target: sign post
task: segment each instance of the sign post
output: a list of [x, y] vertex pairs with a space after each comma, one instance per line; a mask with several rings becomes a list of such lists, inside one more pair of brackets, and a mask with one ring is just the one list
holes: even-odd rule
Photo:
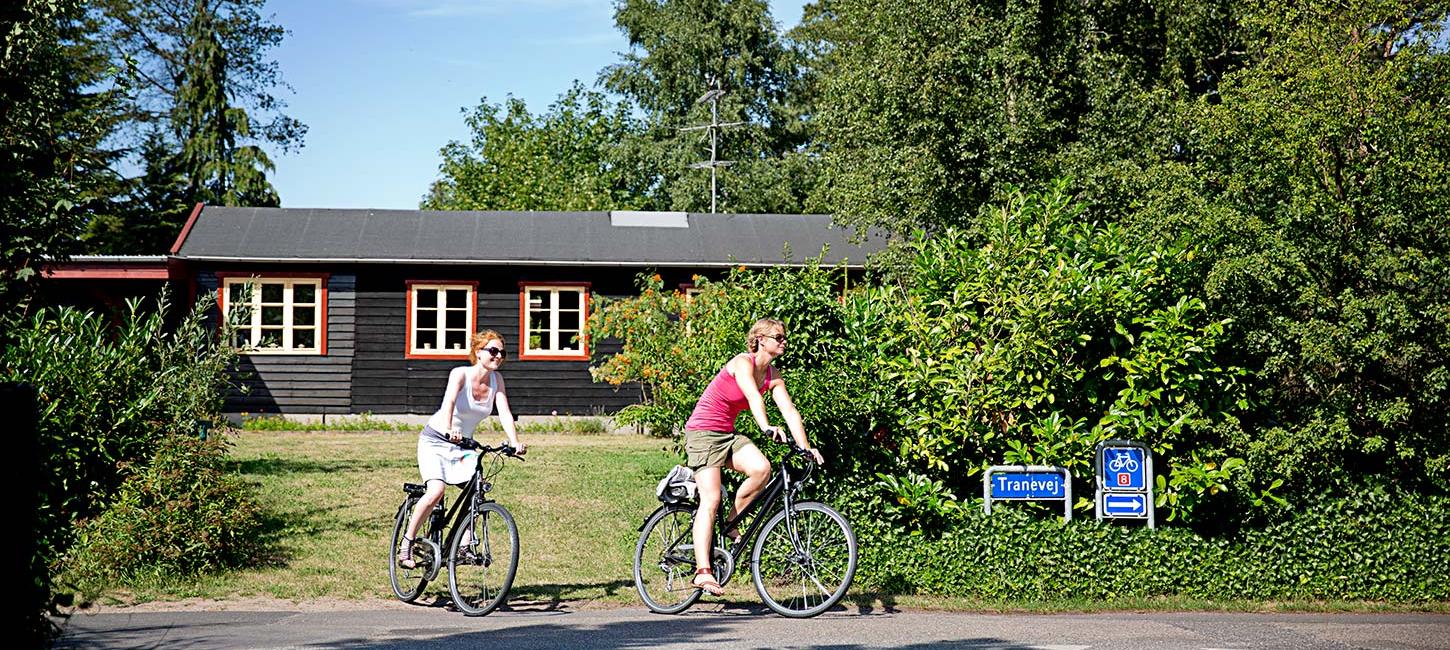
[[1140, 442], [1124, 440], [1107, 440], [1098, 444], [1095, 453], [1096, 483], [1096, 515], [1099, 522], [1105, 519], [1144, 519], [1149, 528], [1155, 528], [1152, 461], [1152, 455], [1147, 446]]
[[1064, 509], [1064, 521], [1071, 521], [1071, 473], [1067, 468], [1052, 466], [1000, 465], [989, 467], [984, 476], [983, 491], [985, 512], [991, 514], [993, 500], [1039, 500], [1062, 501]]

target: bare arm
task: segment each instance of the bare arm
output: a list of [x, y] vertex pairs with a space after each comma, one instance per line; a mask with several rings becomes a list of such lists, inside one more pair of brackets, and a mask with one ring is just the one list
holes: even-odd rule
[[824, 463], [824, 458], [818, 450], [811, 446], [805, 433], [803, 421], [786, 388], [784, 380], [777, 377], [772, 383], [771, 390], [772, 396], [786, 423], [797, 445], [802, 449], [808, 450], [814, 457], [818, 463]]
[[506, 393], [504, 380], [501, 374], [496, 374], [497, 380], [497, 393], [495, 397], [495, 403], [499, 419], [510, 445], [514, 447], [519, 455], [525, 454], [528, 447], [518, 439], [514, 419]]
[[448, 424], [447, 430], [441, 432], [448, 436], [456, 442], [461, 439], [461, 432], [455, 437], [453, 429], [453, 417], [457, 399], [466, 382], [466, 373], [464, 367], [456, 367], [450, 373], [442, 404], [440, 408]]

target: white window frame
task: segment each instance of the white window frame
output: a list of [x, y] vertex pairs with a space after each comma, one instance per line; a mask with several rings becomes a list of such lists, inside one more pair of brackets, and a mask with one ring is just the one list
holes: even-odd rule
[[[239, 324], [238, 333], [244, 333], [249, 343], [239, 349], [248, 355], [325, 355], [326, 331], [325, 315], [326, 297], [326, 277], [263, 276], [222, 278], [221, 288], [222, 314], [225, 319], [232, 308], [231, 291], [233, 287], [251, 284], [253, 288], [251, 299], [247, 307], [250, 311], [248, 322]], [[307, 303], [297, 304], [294, 299], [295, 288], [300, 285], [313, 286], [313, 324], [299, 327], [293, 323], [294, 310], [299, 307], [306, 307]], [[274, 326], [262, 324], [263, 307], [282, 307], [282, 324]], [[259, 347], [263, 330], [281, 330], [281, 346], [273, 348]], [[294, 333], [302, 328], [314, 330], [312, 347], [302, 348], [294, 346]], [[282, 301], [277, 303], [263, 303], [264, 285], [282, 285]]]
[[[590, 285], [586, 283], [564, 283], [535, 282], [520, 284], [520, 359], [551, 360], [587, 360], [589, 356], [587, 333], [587, 321], [589, 313], [589, 297]], [[578, 293], [579, 350], [562, 348], [559, 344], [562, 334], [558, 328], [560, 311], [558, 298], [561, 293]], [[542, 344], [539, 348], [532, 345], [534, 332], [530, 326], [532, 314], [539, 311], [531, 301], [531, 294], [537, 291], [548, 291], [550, 295], [548, 313], [549, 329], [539, 333]]]
[[[469, 337], [476, 331], [477, 282], [470, 282], [409, 281], [407, 285], [407, 348], [407, 357], [466, 359], [468, 355]], [[446, 327], [446, 312], [450, 310], [445, 305], [442, 299], [444, 291], [466, 289], [465, 309], [466, 315], [462, 348], [443, 348], [447, 331], [459, 329]], [[440, 299], [434, 309], [437, 313], [437, 328], [434, 341], [436, 348], [416, 348], [417, 338], [419, 305], [418, 290], [437, 291]]]

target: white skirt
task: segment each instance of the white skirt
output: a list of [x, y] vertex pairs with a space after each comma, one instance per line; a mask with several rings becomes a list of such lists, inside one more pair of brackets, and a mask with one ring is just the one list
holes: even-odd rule
[[417, 451], [418, 466], [423, 481], [440, 480], [452, 485], [462, 484], [470, 480], [477, 466], [478, 452], [474, 450], [469, 450], [427, 435], [421, 435], [418, 440]]

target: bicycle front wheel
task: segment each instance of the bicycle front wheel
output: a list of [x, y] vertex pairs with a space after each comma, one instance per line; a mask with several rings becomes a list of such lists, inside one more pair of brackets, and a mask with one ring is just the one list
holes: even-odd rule
[[657, 613], [674, 614], [684, 611], [703, 595], [700, 589], [692, 585], [696, 563], [693, 549], [692, 532], [695, 509], [684, 507], [664, 507], [652, 515], [643, 527], [634, 556], [633, 571], [637, 592], [650, 610]]
[[[406, 549], [403, 540], [414, 508], [419, 500], [415, 497], [407, 497], [399, 508], [391, 536], [391, 544], [388, 557], [390, 582], [395, 596], [403, 602], [412, 602], [422, 593], [427, 584], [436, 560], [436, 554], [421, 544]], [[399, 553], [411, 553], [417, 565], [412, 568], [401, 566], [397, 560]], [[418, 538], [426, 538], [428, 533], [428, 524], [426, 520], [418, 534]]]
[[477, 511], [466, 516], [466, 521], [453, 533], [448, 553], [449, 585], [453, 603], [464, 613], [471, 616], [480, 616], [489, 613], [505, 601], [516, 573], [519, 555], [519, 543], [517, 526], [510, 512], [500, 504], [491, 502], [479, 507]]
[[857, 541], [849, 522], [831, 507], [818, 502], [800, 502], [792, 505], [790, 516], [783, 510], [770, 519], [759, 534], [752, 554], [751, 569], [757, 591], [767, 605], [781, 615], [794, 618], [805, 618], [818, 615], [836, 604], [845, 594], [854, 576], [857, 560]]

